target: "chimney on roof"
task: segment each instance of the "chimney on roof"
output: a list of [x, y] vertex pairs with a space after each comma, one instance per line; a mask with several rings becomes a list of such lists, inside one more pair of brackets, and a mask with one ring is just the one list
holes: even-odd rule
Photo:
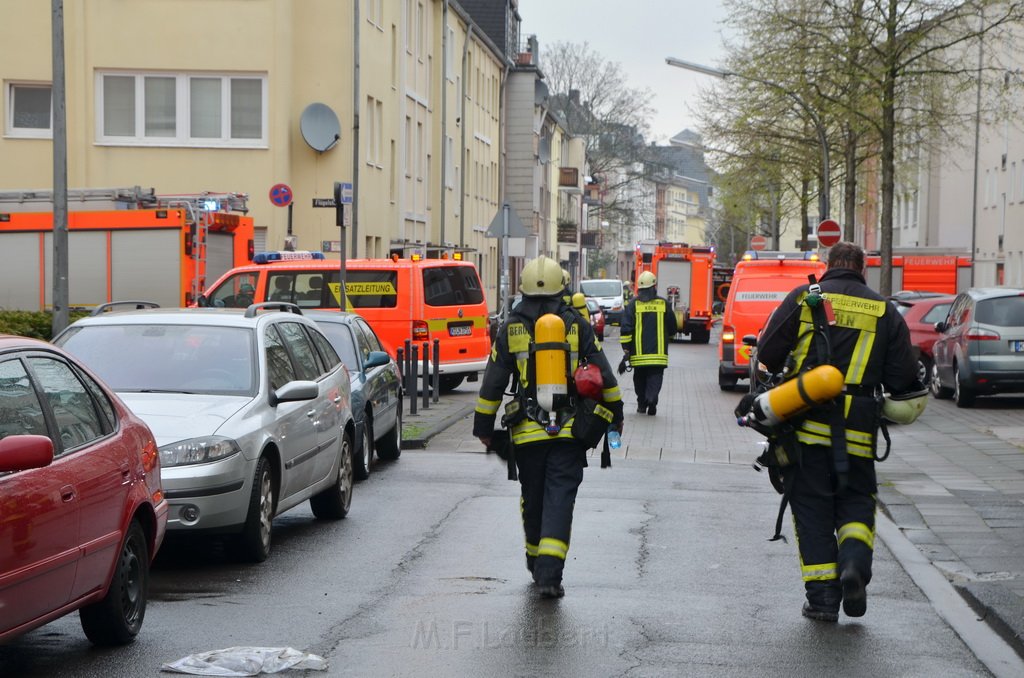
[[576, 89], [570, 89], [569, 94], [569, 99], [571, 103], [578, 106], [580, 103], [580, 90]]

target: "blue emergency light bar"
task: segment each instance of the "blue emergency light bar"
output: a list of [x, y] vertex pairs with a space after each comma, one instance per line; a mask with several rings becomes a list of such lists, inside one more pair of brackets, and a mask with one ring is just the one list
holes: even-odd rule
[[253, 263], [258, 264], [264, 264], [282, 261], [313, 260], [324, 260], [326, 258], [322, 252], [302, 251], [274, 251], [272, 252], [264, 252], [256, 254], [253, 258]]

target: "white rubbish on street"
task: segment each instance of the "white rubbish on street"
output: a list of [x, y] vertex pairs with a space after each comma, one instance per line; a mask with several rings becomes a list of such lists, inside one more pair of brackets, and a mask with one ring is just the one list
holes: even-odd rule
[[318, 670], [325, 670], [329, 667], [327, 661], [318, 655], [302, 652], [290, 647], [280, 648], [256, 647], [232, 647], [224, 649], [204, 652], [188, 656], [173, 662], [163, 664], [160, 670], [195, 675], [235, 677], [256, 676], [262, 673], [272, 674], [289, 669]]

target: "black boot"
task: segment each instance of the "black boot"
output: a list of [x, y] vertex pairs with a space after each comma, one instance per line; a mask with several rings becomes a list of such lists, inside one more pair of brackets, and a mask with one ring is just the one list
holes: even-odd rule
[[842, 593], [842, 592], [838, 581], [817, 581], [805, 583], [806, 599], [802, 609], [803, 616], [814, 620], [830, 622], [837, 622]]
[[866, 586], [863, 578], [858, 570], [854, 567], [849, 567], [842, 572], [840, 580], [842, 585], [843, 597], [842, 601], [844, 613], [850, 617], [862, 617], [866, 612]]

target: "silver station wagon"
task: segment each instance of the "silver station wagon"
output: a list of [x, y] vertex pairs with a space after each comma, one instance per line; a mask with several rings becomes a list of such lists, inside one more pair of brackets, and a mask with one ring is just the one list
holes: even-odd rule
[[54, 341], [101, 376], [154, 433], [160, 453], [162, 483], [169, 505], [168, 532], [226, 534], [231, 555], [258, 562], [266, 559], [270, 552], [273, 517], [308, 500], [317, 519], [341, 519], [349, 512], [352, 492], [355, 430], [350, 401], [350, 378], [335, 349], [312, 321], [290, 304], [270, 302], [243, 309], [150, 309], [95, 313], [72, 324]]

